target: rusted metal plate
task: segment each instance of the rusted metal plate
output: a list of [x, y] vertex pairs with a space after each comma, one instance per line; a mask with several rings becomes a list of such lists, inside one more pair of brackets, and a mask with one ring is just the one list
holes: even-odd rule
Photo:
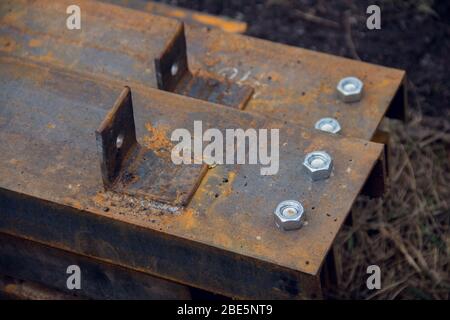
[[136, 132], [135, 127], [131, 92], [128, 86], [122, 92], [96, 131], [96, 137], [103, 182], [105, 189], [110, 189], [116, 184], [116, 180], [126, 178], [120, 176], [120, 172], [124, 171], [127, 163], [133, 158], [138, 148], [138, 144], [136, 140]]
[[[186, 205], [195, 191], [207, 169], [206, 164], [195, 164], [179, 166], [174, 164], [171, 160], [171, 153], [170, 144], [167, 139], [166, 144], [151, 149], [141, 146], [136, 139], [132, 97], [130, 87], [125, 87], [109, 112], [96, 131], [97, 144], [104, 189], [132, 195], [143, 195], [150, 199], [172, 205]], [[153, 135], [150, 139], [156, 140], [159, 136]]]
[[[148, 275], [144, 273], [129, 270], [124, 268], [60, 250], [31, 241], [0, 233], [0, 274], [38, 284], [66, 295], [76, 296], [80, 298], [99, 299], [190, 299], [191, 295], [188, 287]], [[66, 271], [71, 264], [79, 267], [81, 272], [81, 289], [72, 290], [67, 289], [67, 280], [70, 275]], [[23, 286], [15, 286], [8, 291], [20, 292]]]
[[69, 300], [82, 300], [82, 298], [78, 297], [49, 288], [39, 284], [14, 278], [8, 276], [0, 275], [0, 300]]
[[152, 14], [159, 15], [166, 17], [174, 18], [186, 23], [210, 27], [218, 28], [226, 32], [239, 33], [244, 33], [247, 29], [247, 23], [225, 17], [220, 17], [200, 12], [189, 10], [187, 9], [156, 2], [139, 0], [107, 0], [106, 2], [119, 5], [124, 5], [130, 8], [148, 12]]
[[[405, 104], [404, 88], [405, 76], [404, 71], [388, 68], [234, 34], [226, 33], [219, 30], [189, 25], [186, 29], [188, 58], [194, 74], [199, 69], [217, 77], [224, 76], [237, 83], [248, 85], [255, 90], [245, 109], [257, 112], [264, 116], [312, 128], [317, 120], [323, 117], [335, 117], [342, 125], [342, 135], [370, 140], [374, 134], [385, 113], [402, 118]], [[57, 2], [20, 0], [16, 1], [3, 1], [0, 7], [0, 50], [35, 61], [66, 67], [73, 71], [90, 73], [100, 79], [117, 79], [133, 88], [137, 85], [157, 87], [153, 61], [167, 46], [179, 26], [177, 21], [107, 4], [79, 0], [84, 16], [82, 29], [78, 31], [64, 29], [66, 16], [62, 13], [71, 2], [67, 0]], [[335, 88], [339, 80], [349, 74], [364, 80], [365, 90], [363, 99], [359, 102], [347, 104], [338, 99]]]
[[[139, 87], [133, 90], [133, 99], [136, 134], [139, 143], [150, 150], [156, 150], [162, 141], [169, 144], [170, 133], [177, 128], [192, 130], [194, 120], [203, 121], [203, 129], [250, 128], [278, 128], [280, 132], [280, 157], [278, 175], [262, 176], [258, 165], [220, 165], [208, 171], [186, 208], [161, 206], [144, 197], [130, 196], [104, 191], [97, 156], [94, 132], [123, 88], [121, 84], [111, 81], [100, 82], [87, 74], [75, 74], [44, 65], [35, 65], [10, 56], [1, 56], [0, 61], [0, 102], [3, 107], [0, 111], [0, 204], [1, 210], [0, 231], [158, 276], [229, 296], [259, 298], [306, 298], [320, 295], [320, 268], [336, 234], [383, 149], [382, 145], [354, 139], [336, 137], [254, 114], [154, 89]], [[306, 208], [307, 225], [295, 232], [283, 232], [275, 227], [272, 211], [280, 201], [287, 199], [299, 199]], [[312, 183], [301, 167], [304, 155], [311, 150], [325, 150], [334, 158], [334, 170], [331, 179]]]
[[155, 62], [155, 69], [158, 88], [164, 90], [173, 92], [195, 98], [236, 108], [243, 109], [253, 93], [253, 89], [249, 86], [235, 83], [227, 79], [216, 79], [203, 74], [200, 70], [194, 74], [189, 70], [188, 63], [184, 25], [180, 24], [172, 38], [163, 52], [156, 57]]

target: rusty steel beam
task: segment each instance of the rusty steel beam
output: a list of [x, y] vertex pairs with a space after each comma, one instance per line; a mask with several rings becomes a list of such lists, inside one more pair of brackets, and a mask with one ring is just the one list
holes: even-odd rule
[[[63, 295], [63, 299], [70, 297], [80, 299], [185, 299], [191, 299], [191, 293], [188, 287], [139, 272], [133, 271], [108, 263], [103, 262], [40, 244], [36, 242], [14, 237], [0, 233], [0, 274], [23, 280], [2, 285], [0, 280], [0, 290], [16, 294], [37, 291], [30, 289], [43, 287], [47, 289], [43, 292], [54, 291], [60, 294], [56, 296], [48, 295], [30, 295], [30, 299], [55, 299], [59, 295]], [[73, 290], [67, 288], [66, 282], [70, 274], [65, 273], [69, 265], [77, 265], [81, 271], [81, 288]]]
[[[210, 78], [216, 78], [219, 82], [225, 77], [238, 84], [247, 85], [255, 91], [246, 104], [246, 110], [257, 112], [266, 117], [297, 124], [312, 129], [317, 120], [324, 117], [337, 118], [342, 127], [341, 135], [371, 140], [385, 114], [398, 118], [403, 118], [406, 103], [404, 71], [379, 66], [261, 40], [245, 36], [197, 26], [186, 25], [187, 53], [190, 66], [194, 72], [200, 70]], [[56, 2], [19, 0], [15, 1], [3, 1], [0, 7], [0, 19], [1, 51], [37, 62], [63, 67], [76, 72], [90, 73], [102, 81], [115, 80], [135, 88], [140, 86], [156, 88], [158, 83], [153, 62], [170, 44], [180, 27], [177, 21], [107, 4], [88, 1], [78, 1], [84, 15], [84, 29], [74, 32], [64, 28], [66, 16], [62, 13], [71, 2], [67, 0]], [[364, 81], [364, 95], [360, 102], [346, 103], [337, 98], [336, 85], [340, 79], [350, 75], [355, 76]]]
[[0, 275], [0, 300], [82, 300], [82, 298], [78, 297], [52, 289], [41, 284], [14, 278], [8, 276]]
[[152, 14], [177, 19], [188, 24], [192, 24], [202, 26], [218, 28], [225, 32], [238, 33], [244, 33], [247, 29], [247, 23], [225, 17], [220, 17], [187, 9], [156, 2], [140, 0], [108, 0], [104, 1], [102, 2], [107, 2], [112, 4], [121, 5], [137, 10], [148, 12]]
[[[119, 96], [123, 86], [111, 81], [100, 82], [88, 73], [77, 73], [57, 68], [51, 64], [37, 64], [4, 54], [0, 59], [1, 104], [0, 167], [0, 231], [64, 250], [228, 296], [246, 298], [303, 298], [320, 297], [320, 272], [322, 264], [342, 223], [383, 150], [382, 145], [355, 139], [337, 137], [265, 117], [253, 112], [243, 111], [154, 89], [137, 86], [133, 91], [133, 108], [137, 141], [162, 160], [170, 154], [170, 133], [176, 128], [192, 128], [194, 120], [203, 120], [204, 130], [211, 128], [278, 128], [280, 132], [280, 169], [276, 176], [260, 176], [260, 167], [255, 165], [220, 165], [208, 170], [186, 207], [160, 205], [142, 195], [134, 196], [104, 190], [94, 133]], [[300, 199], [306, 209], [307, 225], [297, 232], [283, 232], [275, 226], [272, 213], [277, 204], [284, 199]], [[334, 165], [333, 175], [327, 180], [312, 182], [301, 166], [305, 153], [324, 148], [333, 157]]]

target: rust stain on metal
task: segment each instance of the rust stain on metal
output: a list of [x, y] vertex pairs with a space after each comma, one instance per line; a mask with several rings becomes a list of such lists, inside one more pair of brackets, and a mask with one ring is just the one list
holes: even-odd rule
[[16, 42], [6, 37], [0, 37], [0, 50], [4, 52], [9, 52], [7, 53], [13, 52], [16, 48]]
[[42, 46], [43, 43], [42, 40], [38, 39], [31, 39], [28, 44], [31, 48], [34, 48]]
[[176, 18], [189, 24], [197, 24], [206, 26], [215, 27], [227, 32], [238, 33], [244, 33], [247, 28], [247, 23], [215, 16], [203, 13], [199, 13], [186, 9], [182, 9], [177, 7], [173, 7], [162, 3], [135, 1], [129, 1], [125, 3], [116, 1], [111, 1], [125, 6], [132, 6], [149, 12], [153, 14]]
[[194, 13], [192, 16], [193, 19], [204, 25], [208, 25], [222, 29], [224, 31], [232, 33], [244, 33], [247, 27], [246, 23], [233, 21], [224, 21], [224, 19], [214, 16], [204, 14]]
[[236, 177], [236, 173], [232, 171], [230, 171], [227, 176], [227, 178], [223, 178], [222, 182], [225, 186], [224, 191], [223, 189], [222, 195], [226, 197], [230, 195], [232, 195], [231, 194], [233, 190], [233, 183]]
[[149, 149], [153, 150], [157, 155], [161, 156], [170, 157], [170, 153], [173, 146], [173, 142], [168, 139], [169, 130], [168, 126], [161, 125], [157, 127], [153, 127], [151, 123], [149, 122], [144, 125], [150, 135], [146, 135], [142, 138], [144, 146]]

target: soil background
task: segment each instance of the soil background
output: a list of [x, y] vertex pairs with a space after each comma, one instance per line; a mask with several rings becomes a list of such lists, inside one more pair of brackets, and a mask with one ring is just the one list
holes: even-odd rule
[[[449, 233], [450, 213], [450, 1], [413, 0], [350, 1], [303, 0], [229, 1], [197, 0], [172, 0], [165, 3], [244, 21], [248, 24], [247, 35], [405, 70], [408, 78], [408, 92], [410, 116], [406, 123], [386, 120], [382, 127], [391, 134], [390, 189], [383, 199], [370, 199], [360, 196], [352, 209], [352, 223], [344, 226], [337, 238], [333, 251], [336, 261], [336, 282], [326, 290], [326, 298], [346, 299], [449, 299], [450, 285], [450, 237]], [[366, 26], [366, 8], [373, 3], [381, 8], [381, 30], [368, 30]], [[382, 275], [382, 288], [378, 290], [368, 290], [366, 284], [368, 265], [379, 265]]]

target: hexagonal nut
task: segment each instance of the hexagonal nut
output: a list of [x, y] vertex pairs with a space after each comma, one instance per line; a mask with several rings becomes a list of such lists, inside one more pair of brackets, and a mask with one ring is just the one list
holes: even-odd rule
[[341, 100], [347, 103], [360, 101], [362, 97], [363, 93], [363, 86], [364, 88], [363, 82], [359, 79], [355, 77], [347, 77], [340, 80], [337, 86], [337, 91], [339, 96]]
[[339, 133], [341, 131], [341, 127], [339, 123], [336, 119], [326, 117], [328, 118], [322, 118], [318, 120], [315, 124], [315, 129], [330, 133], [335, 134]]
[[274, 212], [274, 216], [276, 225], [280, 228], [287, 231], [291, 230], [295, 230], [301, 228], [305, 220], [304, 209], [300, 202], [293, 200], [287, 200], [278, 204]]
[[315, 151], [307, 154], [304, 160], [303, 165], [313, 181], [323, 180], [329, 178], [332, 170], [333, 165], [333, 161], [330, 155], [324, 151]]

